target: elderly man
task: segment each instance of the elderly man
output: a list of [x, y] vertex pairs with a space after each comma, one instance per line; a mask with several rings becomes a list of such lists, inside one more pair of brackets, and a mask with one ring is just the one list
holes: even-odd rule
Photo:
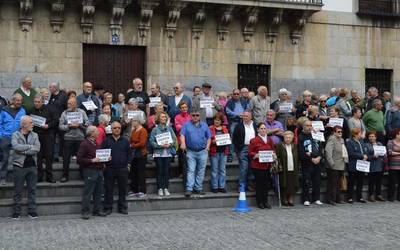
[[42, 182], [44, 173], [43, 172], [43, 160], [45, 161], [46, 167], [45, 171], [46, 173], [46, 181], [52, 183], [57, 182], [53, 179], [52, 168], [53, 159], [54, 139], [54, 130], [57, 126], [58, 122], [58, 117], [54, 110], [43, 104], [43, 98], [40, 94], [34, 97], [34, 108], [31, 114], [34, 122], [34, 126], [33, 131], [38, 134], [41, 146], [40, 151], [37, 156], [38, 178], [38, 182]]
[[180, 113], [179, 104], [182, 100], [188, 104], [189, 108], [189, 113], [192, 107], [192, 103], [191, 98], [186, 95], [184, 95], [184, 86], [180, 83], [176, 83], [174, 87], [175, 95], [170, 97], [169, 96], [168, 107], [168, 114], [172, 122], [173, 121], [174, 123], [175, 117], [176, 115]]
[[357, 91], [358, 90], [352, 89], [350, 92], [351, 97], [348, 101], [351, 107], [351, 108], [358, 107], [362, 109], [364, 108], [363, 103], [363, 101], [359, 95]]
[[0, 113], [0, 149], [2, 157], [0, 159], [0, 181], [1, 185], [6, 185], [6, 180], [8, 164], [9, 156], [11, 145], [11, 138], [13, 133], [19, 129], [21, 118], [26, 114], [24, 108], [22, 108], [22, 96], [17, 93], [12, 96], [10, 105], [3, 108]]
[[242, 121], [236, 127], [233, 133], [232, 140], [232, 144], [234, 145], [236, 154], [237, 154], [239, 162], [239, 184], [250, 191], [255, 191], [252, 185], [249, 185], [249, 183], [253, 178], [251, 171], [249, 166], [250, 162], [248, 154], [248, 147], [250, 143], [250, 140], [254, 138], [257, 134], [257, 128], [256, 124], [252, 120], [252, 116], [250, 112], [247, 111], [242, 114]]
[[214, 98], [211, 92], [211, 90], [212, 86], [208, 83], [207, 82], [202, 85], [202, 93], [192, 99], [193, 109], [201, 110], [200, 111], [200, 117], [201, 121], [206, 122], [209, 127], [213, 124], [213, 118], [217, 112], [221, 110], [221, 105], [218, 104]]
[[250, 91], [246, 88], [242, 88], [240, 89], [241, 97], [240, 95], [241, 100], [245, 102], [246, 104], [246, 108], [249, 105], [251, 98], [249, 94], [250, 94]]
[[370, 87], [368, 90], [365, 100], [365, 112], [369, 111], [369, 110], [373, 109], [373, 104], [374, 100], [378, 99], [381, 100], [379, 96], [379, 92], [377, 88], [375, 87]]
[[157, 83], [153, 83], [151, 86], [150, 91], [151, 89], [151, 94], [149, 97], [150, 104], [149, 102], [150, 110], [150, 115], [154, 115], [156, 113], [155, 108], [158, 103], [162, 102], [164, 105], [164, 109], [166, 109], [168, 104], [168, 98], [165, 94], [161, 92], [160, 87], [161, 86]]
[[261, 123], [265, 121], [267, 111], [270, 109], [270, 105], [271, 103], [270, 98], [268, 95], [268, 88], [265, 86], [260, 86], [257, 91], [259, 93], [251, 99], [248, 108], [248, 110], [252, 112], [252, 115], [255, 122], [257, 124]]
[[208, 154], [210, 148], [211, 140], [211, 133], [209, 128], [206, 123], [200, 121], [200, 111], [194, 109], [191, 113], [191, 121], [184, 124], [180, 132], [181, 136], [181, 149], [187, 152], [187, 179], [185, 196], [189, 199], [192, 193], [197, 194], [204, 195], [203, 188], [203, 183], [205, 172]]
[[117, 182], [118, 186], [119, 197], [118, 202], [118, 213], [124, 214], [128, 214], [127, 210], [127, 206], [126, 199], [128, 178], [129, 170], [131, 159], [131, 154], [130, 143], [125, 137], [121, 136], [121, 123], [115, 120], [111, 125], [112, 132], [112, 136], [107, 137], [102, 146], [103, 149], [111, 149], [111, 160], [106, 163], [106, 168], [104, 172], [105, 182], [105, 188], [104, 211], [107, 215], [112, 213], [113, 205], [113, 189], [115, 181]]
[[38, 216], [36, 210], [36, 188], [37, 180], [36, 155], [40, 149], [40, 142], [37, 134], [32, 131], [33, 127], [32, 117], [24, 116], [20, 122], [20, 130], [13, 133], [12, 136], [13, 161], [12, 162], [13, 166], [14, 182], [15, 189], [14, 190], [14, 213], [12, 217], [14, 219], [19, 219], [21, 214], [21, 209], [22, 193], [25, 182], [26, 182], [28, 197], [28, 216], [31, 218], [37, 218]]
[[[322, 167], [321, 161], [323, 157], [323, 147], [321, 142], [313, 139], [311, 134], [312, 128], [312, 122], [308, 120], [303, 123], [303, 130], [299, 137], [298, 141], [299, 149], [299, 156], [301, 163], [302, 169], [303, 183], [302, 187], [303, 193], [303, 201], [305, 206], [309, 206], [311, 201], [318, 205], [322, 205], [320, 198], [321, 171]], [[311, 186], [312, 188], [312, 195], [310, 198], [310, 191]]]
[[384, 98], [382, 98], [384, 106], [383, 107], [383, 111], [385, 115], [386, 111], [391, 109], [392, 105], [392, 96], [390, 92], [386, 91], [384, 93], [383, 91], [382, 97]]
[[268, 136], [270, 136], [274, 144], [274, 145], [278, 145], [280, 143], [283, 136], [283, 133], [285, 130], [282, 123], [276, 120], [275, 121], [276, 115], [276, 114], [274, 110], [269, 110], [268, 112], [267, 110], [266, 120], [265, 122]]
[[37, 93], [36, 92], [32, 87], [32, 78], [28, 77], [24, 77], [22, 80], [21, 87], [16, 90], [15, 90], [14, 94], [17, 93], [21, 95], [23, 99], [22, 106], [25, 110], [27, 114], [30, 114], [33, 108], [33, 100]]
[[64, 147], [63, 164], [63, 175], [60, 182], [67, 182], [69, 179], [69, 167], [70, 159], [74, 152], [78, 149], [80, 144], [84, 138], [84, 131], [89, 124], [89, 120], [84, 110], [77, 108], [77, 103], [76, 98], [70, 98], [67, 103], [68, 109], [63, 112], [60, 118], [59, 127], [60, 130], [64, 131], [64, 139], [65, 143]]
[[384, 125], [384, 113], [382, 112], [383, 106], [382, 101], [379, 99], [375, 99], [372, 104], [373, 108], [365, 113], [363, 117], [363, 121], [365, 125], [367, 132], [374, 131], [377, 133], [377, 140], [382, 143], [385, 143], [385, 137], [386, 133]]
[[92, 83], [88, 82], [84, 82], [83, 85], [83, 93], [76, 98], [77, 102], [77, 107], [85, 112], [90, 124], [93, 125], [97, 125], [98, 123], [98, 117], [100, 113], [101, 107], [101, 103], [100, 103], [98, 98], [92, 93], [93, 89]]
[[128, 101], [132, 98], [134, 98], [138, 101], [139, 105], [139, 109], [140, 109], [145, 112], [147, 117], [150, 116], [150, 109], [149, 105], [150, 101], [148, 94], [143, 89], [143, 83], [141, 79], [136, 77], [133, 81], [133, 90], [131, 91], [127, 94], [126, 102], [128, 105]]
[[93, 209], [92, 216], [106, 216], [101, 210], [101, 201], [103, 182], [103, 164], [100, 159], [96, 157], [96, 150], [100, 149], [100, 146], [96, 145], [96, 139], [98, 135], [98, 129], [94, 126], [89, 126], [86, 130], [86, 139], [80, 143], [77, 158], [77, 162], [83, 171], [84, 181], [84, 185], [82, 197], [82, 209], [81, 207], [82, 219], [86, 220], [90, 218], [90, 203], [92, 195], [93, 197]]
[[390, 110], [387, 111], [385, 121], [385, 127], [386, 131], [393, 131], [398, 128], [400, 128], [400, 98], [398, 97], [397, 96], [394, 100], [394, 101], [393, 105]]

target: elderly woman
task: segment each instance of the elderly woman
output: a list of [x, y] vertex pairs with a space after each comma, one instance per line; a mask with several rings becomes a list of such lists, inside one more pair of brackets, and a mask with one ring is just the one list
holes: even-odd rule
[[99, 134], [96, 140], [96, 144], [100, 146], [104, 141], [106, 138], [106, 127], [109, 126], [110, 118], [109, 116], [105, 114], [100, 114], [98, 120], [99, 125], [97, 127]]
[[296, 108], [296, 118], [302, 117], [303, 116], [307, 116], [308, 114], [308, 109], [311, 104], [312, 104], [312, 99], [311, 101], [312, 94], [309, 90], [305, 90], [303, 93], [303, 100]]
[[370, 171], [368, 174], [369, 184], [368, 195], [368, 201], [372, 202], [379, 201], [385, 201], [381, 194], [382, 180], [383, 167], [386, 155], [378, 155], [374, 147], [379, 146], [383, 147], [383, 143], [377, 142], [377, 135], [373, 130], [367, 133], [368, 142], [366, 145], [368, 150], [368, 154], [370, 158]]
[[293, 197], [297, 191], [299, 187], [298, 172], [299, 174], [299, 166], [298, 149], [296, 144], [294, 144], [294, 133], [290, 131], [285, 131], [283, 134], [284, 141], [277, 145], [276, 152], [278, 160], [280, 167], [280, 184], [282, 191], [281, 193], [284, 195], [283, 205], [288, 206], [294, 206]]
[[365, 138], [366, 130], [366, 128], [362, 119], [362, 112], [361, 108], [357, 107], [353, 107], [352, 111], [352, 115], [354, 115], [349, 119], [348, 120], [348, 129], [350, 130], [354, 128], [359, 128], [361, 131], [363, 140]]
[[145, 113], [141, 110], [139, 108], [139, 104], [135, 98], [130, 98], [128, 102], [128, 106], [127, 110], [124, 115], [124, 117], [122, 121], [122, 124], [124, 131], [123, 135], [128, 139], [130, 138], [132, 131], [132, 119], [134, 118], [138, 120], [141, 124], [145, 124], [146, 118]]
[[348, 203], [353, 203], [354, 191], [354, 187], [356, 184], [356, 200], [361, 203], [366, 203], [362, 196], [363, 178], [364, 180], [364, 172], [358, 171], [356, 168], [357, 160], [368, 160], [368, 150], [362, 140], [362, 134], [360, 128], [353, 128], [351, 131], [351, 138], [346, 141], [346, 147], [348, 154], [349, 160], [348, 169], [349, 177], [349, 181], [347, 193], [347, 199]]
[[[276, 113], [276, 120], [280, 122], [285, 125], [288, 118], [293, 118], [295, 109], [291, 101], [291, 96], [292, 96], [291, 92], [285, 89], [280, 89], [279, 92], [279, 100], [274, 103], [273, 109]], [[285, 109], [281, 110], [286, 104], [286, 107], [292, 105], [292, 109], [291, 110]]]
[[335, 126], [333, 129], [333, 135], [330, 136], [326, 144], [325, 149], [325, 156], [327, 163], [328, 184], [327, 187], [327, 203], [331, 205], [335, 205], [335, 203], [343, 203], [343, 202], [340, 196], [340, 191], [339, 186], [340, 177], [344, 174], [345, 166], [346, 161], [348, 161], [348, 156], [346, 148], [344, 143], [344, 139], [342, 138], [343, 130], [341, 126]]
[[336, 105], [339, 109], [339, 112], [342, 117], [349, 118], [352, 116], [352, 109], [350, 104], [347, 100], [348, 90], [345, 88], [340, 88], [339, 91], [338, 97], [336, 101]]
[[329, 116], [329, 110], [327, 104], [327, 96], [325, 95], [321, 95], [319, 98], [319, 117], [321, 121], [325, 124], [328, 122]]
[[[170, 194], [168, 189], [169, 183], [169, 171], [171, 159], [176, 153], [175, 147], [177, 139], [173, 130], [167, 123], [169, 118], [166, 112], [162, 111], [158, 113], [155, 122], [158, 124], [153, 129], [150, 136], [150, 142], [151, 146], [154, 151], [153, 154], [154, 160], [156, 164], [157, 170], [157, 178], [158, 196], [169, 196]], [[166, 135], [166, 134], [170, 136], [171, 141], [167, 142], [162, 142], [157, 139], [160, 135]]]
[[[336, 106], [332, 106], [330, 109], [329, 122], [332, 117], [333, 118], [338, 118], [343, 119], [343, 123], [342, 125], [343, 129], [342, 133], [343, 133], [342, 137], [346, 140], [349, 136], [348, 131], [349, 131], [348, 127], [348, 123], [347, 123], [345, 118], [341, 116], [340, 115], [340, 111], [338, 107]], [[329, 123], [325, 126], [325, 137], [328, 138], [332, 135], [333, 135], [333, 129], [334, 125], [332, 125]]]
[[396, 188], [396, 183], [397, 185], [397, 200], [400, 201], [400, 128], [398, 128], [393, 131], [394, 139], [389, 141], [387, 145], [388, 160], [389, 170], [389, 183], [388, 196], [388, 200], [392, 202], [394, 201], [395, 192]]
[[264, 123], [259, 123], [257, 127], [258, 135], [250, 140], [248, 157], [251, 159], [251, 167], [253, 172], [255, 176], [256, 184], [256, 200], [257, 204], [260, 209], [271, 208], [271, 206], [268, 202], [268, 190], [270, 186], [271, 180], [270, 173], [270, 169], [272, 165], [270, 162], [264, 162], [260, 160], [260, 151], [275, 151], [275, 147], [271, 138], [267, 137], [267, 129]]

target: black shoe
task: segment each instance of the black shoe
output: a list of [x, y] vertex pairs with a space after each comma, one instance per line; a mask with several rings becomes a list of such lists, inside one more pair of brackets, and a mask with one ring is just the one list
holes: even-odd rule
[[394, 198], [390, 197], [389, 196], [387, 200], [390, 202], [394, 202]]
[[85, 213], [81, 215], [81, 218], [85, 220], [91, 219], [90, 218], [90, 214], [89, 213]]
[[258, 207], [261, 209], [265, 209], [266, 208], [264, 204], [260, 203], [259, 202]]
[[218, 189], [211, 189], [211, 192], [214, 193], [218, 193]]
[[68, 178], [66, 177], [62, 177], [60, 181], [62, 183], [64, 183], [68, 181]]
[[55, 162], [59, 162], [60, 161], [58, 157], [57, 157], [52, 160]]
[[21, 217], [19, 213], [15, 213], [12, 215], [12, 219], [17, 220], [19, 220]]
[[56, 183], [56, 180], [52, 178], [53, 179], [47, 179], [46, 182], [52, 183]]
[[264, 203], [264, 207], [268, 209], [271, 209], [272, 208], [270, 204], [268, 203]]
[[334, 206], [337, 204], [335, 202], [328, 200], [330, 201], [325, 202], [330, 205]]
[[227, 162], [229, 163], [233, 162], [233, 158], [231, 157], [229, 158], [227, 158]]
[[93, 211], [92, 216], [102, 217], [106, 217], [108, 214], [104, 212], [100, 211], [96, 211], [98, 212], [94, 212]]
[[227, 193], [227, 190], [224, 188], [219, 188], [218, 191], [222, 193]]
[[37, 181], [37, 183], [42, 183], [43, 182], [43, 178], [38, 178]]
[[118, 213], [122, 214], [127, 215], [128, 213], [127, 209], [120, 209], [119, 208]]
[[361, 198], [357, 200], [357, 202], [362, 203], [368, 203], [362, 198]]
[[106, 217], [107, 216], [111, 214], [112, 212], [112, 210], [111, 209], [107, 209], [103, 211], [103, 215], [104, 213]]
[[190, 191], [186, 191], [185, 193], [185, 197], [188, 198], [190, 198], [192, 194], [192, 192]]
[[30, 212], [29, 214], [28, 212], [28, 217], [32, 219], [37, 219], [38, 218], [38, 214], [35, 212]]
[[294, 207], [293, 206], [295, 205], [291, 202], [288, 202], [288, 206]]
[[204, 195], [205, 195], [205, 192], [199, 190], [195, 190], [194, 189], [193, 194]]

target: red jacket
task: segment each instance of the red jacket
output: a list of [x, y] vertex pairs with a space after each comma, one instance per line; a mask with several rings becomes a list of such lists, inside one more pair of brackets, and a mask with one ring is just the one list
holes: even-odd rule
[[[210, 152], [210, 156], [215, 156], [217, 153], [217, 146], [215, 141], [216, 129], [214, 125], [213, 125], [211, 126], [210, 127], [211, 135], [212, 135], [211, 139]], [[223, 134], [227, 134], [229, 133], [228, 129], [224, 126], [222, 126], [222, 130]], [[229, 148], [228, 144], [225, 148], [224, 154], [227, 155], [229, 154]]]
[[275, 152], [275, 147], [271, 138], [267, 136], [267, 143], [264, 143], [264, 142], [260, 136], [256, 136], [256, 137], [250, 140], [249, 148], [248, 149], [249, 153], [248, 153], [251, 160], [251, 168], [267, 170], [267, 169], [271, 168], [271, 163], [261, 163], [259, 162], [259, 158], [254, 159], [254, 156], [260, 151], [264, 151], [271, 150]]

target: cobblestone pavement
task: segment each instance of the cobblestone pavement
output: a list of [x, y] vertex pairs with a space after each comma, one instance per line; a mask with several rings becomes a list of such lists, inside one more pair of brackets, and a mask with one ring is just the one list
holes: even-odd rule
[[250, 214], [236, 214], [227, 209], [190, 210], [132, 213], [125, 216], [114, 214], [105, 218], [92, 218], [87, 221], [81, 220], [78, 215], [70, 215], [54, 217], [42, 217], [36, 220], [25, 218], [17, 221], [7, 218], [0, 218], [0, 249], [134, 249], [344, 249], [400, 249], [400, 202], [390, 203], [386, 203], [343, 205], [332, 207], [326, 205], [319, 207], [315, 205], [308, 208], [299, 205], [293, 208], [287, 208], [267, 210], [254, 209]]

